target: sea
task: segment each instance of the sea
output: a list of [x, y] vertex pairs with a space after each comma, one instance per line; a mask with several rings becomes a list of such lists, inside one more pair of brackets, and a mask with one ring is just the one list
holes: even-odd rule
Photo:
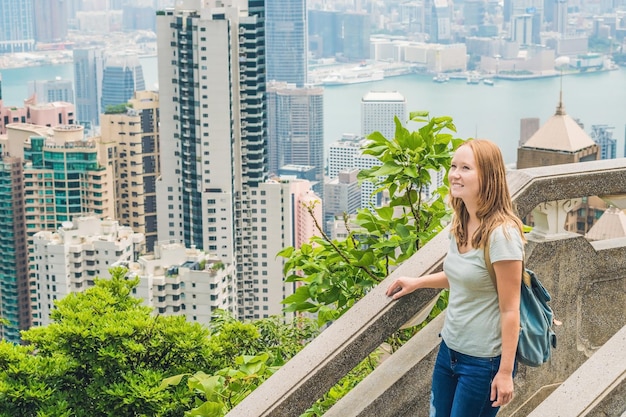
[[[446, 83], [434, 83], [430, 75], [413, 74], [391, 77], [372, 82], [325, 87], [324, 98], [324, 130], [326, 150], [345, 133], [360, 134], [361, 119], [360, 100], [368, 91], [398, 91], [406, 98], [408, 111], [428, 111], [431, 117], [451, 116], [456, 127], [456, 136], [465, 139], [475, 137], [491, 139], [501, 147], [506, 164], [515, 164], [520, 132], [520, 119], [533, 117], [540, 119], [541, 125], [554, 115], [561, 96], [567, 113], [584, 125], [584, 130], [590, 133], [592, 124], [613, 126], [613, 136], [617, 141], [617, 157], [623, 157], [625, 152], [626, 120], [626, 68], [614, 70], [518, 81], [496, 80], [493, 86], [482, 84], [467, 84], [464, 79], [453, 79]], [[73, 79], [73, 65], [65, 64], [20, 68], [0, 69], [2, 96], [5, 105], [21, 106], [28, 93], [28, 82], [34, 80]], [[157, 57], [143, 57], [141, 61], [147, 89], [158, 89]], [[409, 129], [418, 128], [416, 124], [408, 123]]]

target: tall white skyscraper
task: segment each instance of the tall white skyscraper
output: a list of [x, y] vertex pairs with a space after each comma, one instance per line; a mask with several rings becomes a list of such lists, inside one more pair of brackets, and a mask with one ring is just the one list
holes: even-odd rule
[[361, 101], [361, 135], [366, 136], [378, 130], [386, 138], [391, 139], [395, 136], [395, 130], [394, 117], [397, 116], [403, 124], [407, 121], [407, 110], [405, 97], [397, 91], [370, 91], [364, 95]]
[[183, 0], [176, 7], [157, 12], [158, 61], [161, 129], [161, 177], [157, 183], [158, 233], [160, 241], [180, 241], [187, 247], [196, 247], [215, 254], [225, 263], [235, 265], [237, 292], [232, 297], [238, 305], [239, 319], [253, 319], [281, 313], [280, 300], [293, 291], [282, 279], [282, 260], [275, 257], [278, 250], [296, 243], [294, 194], [288, 182], [268, 180], [265, 62], [265, 43], [264, 0], [189, 1]]

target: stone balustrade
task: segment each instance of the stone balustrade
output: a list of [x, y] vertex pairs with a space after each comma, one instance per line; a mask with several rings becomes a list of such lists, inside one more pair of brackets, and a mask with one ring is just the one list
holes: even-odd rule
[[[522, 217], [532, 212], [537, 225], [529, 235], [526, 250], [528, 266], [537, 272], [553, 297], [552, 306], [558, 319], [564, 323], [556, 329], [559, 343], [550, 362], [539, 368], [520, 367], [516, 379], [516, 396], [513, 402], [502, 409], [500, 416], [526, 416], [577, 370], [596, 351], [624, 327], [626, 314], [626, 238], [593, 242], [563, 229], [564, 210], [578, 198], [594, 195], [601, 196], [620, 208], [624, 204], [626, 192], [626, 158], [511, 171], [507, 178], [518, 214]], [[300, 415], [388, 337], [405, 323], [427, 311], [438, 292], [434, 290], [421, 290], [393, 302], [385, 294], [386, 287], [396, 277], [404, 275], [417, 276], [440, 269], [449, 245], [447, 232], [442, 232], [427, 244], [307, 346], [228, 414], [229, 417], [296, 417]], [[326, 417], [377, 416], [428, 416], [430, 376], [439, 341], [438, 335], [444, 317], [438, 317], [380, 365], [376, 370], [326, 413]], [[613, 406], [623, 406], [626, 401], [622, 395]]]

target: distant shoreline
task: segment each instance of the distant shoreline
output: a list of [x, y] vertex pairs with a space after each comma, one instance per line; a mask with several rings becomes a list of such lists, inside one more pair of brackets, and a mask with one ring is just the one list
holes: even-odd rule
[[[45, 58], [41, 59], [25, 60], [17, 62], [13, 59], [8, 59], [9, 57], [4, 57], [0, 54], [0, 71], [5, 70], [11, 70], [16, 69], [37, 67], [46, 66], [73, 64], [73, 57], [60, 57], [56, 56], [53, 58]], [[151, 53], [149, 54], [138, 54], [139, 59], [156, 57], [157, 53]]]

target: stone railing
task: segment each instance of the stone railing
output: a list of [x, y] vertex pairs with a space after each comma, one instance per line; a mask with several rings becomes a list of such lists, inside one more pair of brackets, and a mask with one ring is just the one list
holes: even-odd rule
[[[623, 209], [626, 195], [626, 158], [511, 171], [508, 176], [509, 185], [519, 215], [523, 217], [532, 212], [537, 225], [529, 235], [526, 250], [528, 266], [536, 271], [553, 296], [552, 306], [562, 325], [557, 328], [559, 346], [550, 362], [540, 368], [520, 367], [516, 381], [516, 398], [498, 415], [522, 417], [527, 415], [580, 366], [601, 346], [624, 326], [626, 298], [626, 238], [590, 243], [582, 236], [566, 232], [562, 227], [564, 211], [577, 198], [594, 195], [600, 196]], [[396, 277], [404, 275], [416, 276], [440, 270], [450, 242], [445, 232], [439, 234], [300, 352], [227, 415], [241, 417], [298, 417], [388, 337], [404, 324], [428, 311], [439, 292], [433, 290], [421, 290], [392, 302], [385, 294], [386, 287]], [[439, 341], [438, 334], [444, 318], [439, 316], [384, 362], [369, 376], [324, 415], [329, 417], [372, 416], [428, 416], [430, 376]]]

